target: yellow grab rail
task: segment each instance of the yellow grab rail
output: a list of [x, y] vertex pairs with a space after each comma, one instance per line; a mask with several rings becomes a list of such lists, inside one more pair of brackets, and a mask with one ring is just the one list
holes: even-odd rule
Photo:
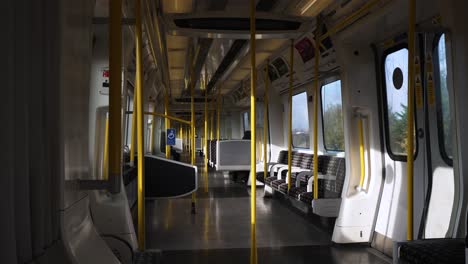
[[319, 18], [317, 18], [317, 26], [315, 36], [315, 55], [314, 78], [314, 97], [313, 95], [314, 103], [314, 125], [313, 130], [314, 128], [313, 138], [314, 142], [313, 151], [313, 170], [314, 168], [313, 175], [314, 179], [313, 184], [313, 195], [314, 199], [318, 199], [318, 134], [317, 136], [318, 130], [318, 108], [319, 86], [319, 78], [320, 46], [320, 35], [319, 37], [320, 32], [321, 22]]
[[143, 142], [144, 138], [143, 118], [144, 120], [143, 109], [142, 68], [142, 31], [141, 8], [140, 0], [135, 0], [135, 19], [136, 17], [135, 30], [136, 68], [136, 79], [135, 83], [137, 111], [137, 137], [138, 167], [137, 165], [138, 172], [137, 176], [138, 194], [138, 234], [139, 250], [145, 250], [145, 210], [144, 201], [145, 197], [144, 180], [144, 146]]
[[291, 39], [290, 50], [290, 63], [289, 84], [289, 89], [288, 102], [289, 106], [288, 119], [288, 166], [287, 179], [288, 191], [290, 190], [291, 186], [291, 178], [292, 156], [292, 105], [293, 83], [293, 77], [294, 55], [293, 51], [294, 47], [294, 39]]
[[[256, 17], [256, 0], [250, 0], [250, 46], [251, 68], [251, 82], [250, 101], [251, 107], [250, 111], [251, 133], [251, 174], [255, 178], [256, 172], [256, 79], [256, 25], [255, 21]], [[256, 230], [256, 180], [252, 179], [251, 182], [251, 245], [250, 264], [257, 264]]]
[[415, 32], [416, 0], [409, 0], [409, 6], [408, 43], [408, 93], [407, 100], [408, 98], [407, 117], [408, 121], [407, 126], [407, 194], [407, 240], [413, 240], [413, 185], [414, 163], [414, 92], [415, 68], [414, 64], [415, 54]]
[[[146, 115], [150, 115], [162, 117], [167, 119], [176, 121], [190, 126], [191, 122], [183, 119], [168, 115], [160, 113], [146, 112], [143, 113]], [[129, 113], [133, 113], [131, 112], [126, 112]]]
[[215, 110], [211, 111], [210, 116], [210, 140], [213, 140], [214, 138], [214, 134], [213, 136], [214, 132], [214, 111]]
[[383, 0], [372, 0], [367, 2], [361, 7], [350, 15], [341, 20], [332, 27], [318, 39], [320, 39], [320, 43], [327, 38], [335, 34], [341, 30], [355, 22], [359, 18], [364, 15], [372, 8], [377, 4], [381, 2]]
[[364, 142], [364, 138], [363, 121], [363, 117], [360, 115], [358, 115], [358, 126], [359, 134], [359, 138], [360, 162], [360, 179], [359, 186], [360, 190], [362, 190], [364, 186], [365, 174], [365, 164], [364, 147], [365, 149]]

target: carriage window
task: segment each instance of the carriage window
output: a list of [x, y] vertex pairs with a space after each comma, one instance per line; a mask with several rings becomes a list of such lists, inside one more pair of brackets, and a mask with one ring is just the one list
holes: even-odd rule
[[249, 114], [248, 112], [244, 112], [243, 115], [243, 124], [244, 132], [250, 130], [250, 119]]
[[310, 146], [309, 128], [308, 109], [307, 95], [305, 91], [301, 93], [293, 96], [292, 101], [292, 143], [294, 148], [309, 148]]
[[396, 159], [403, 160], [406, 155], [407, 122], [407, 105], [408, 83], [407, 77], [408, 75], [408, 48], [403, 48], [388, 54], [385, 58], [385, 74], [386, 118], [387, 140], [387, 145], [388, 151], [392, 159]]
[[446, 50], [446, 42], [445, 35], [442, 35], [439, 39], [436, 49], [436, 58], [435, 62], [436, 74], [438, 79], [437, 104], [438, 125], [439, 142], [440, 149], [442, 156], [447, 163], [451, 165], [452, 161], [452, 123], [450, 109], [449, 98], [449, 94], [447, 84], [447, 73]]
[[343, 123], [342, 108], [341, 85], [341, 81], [339, 80], [322, 86], [321, 91], [322, 120], [323, 122], [323, 138], [325, 149], [328, 151], [344, 151], [344, 132]]

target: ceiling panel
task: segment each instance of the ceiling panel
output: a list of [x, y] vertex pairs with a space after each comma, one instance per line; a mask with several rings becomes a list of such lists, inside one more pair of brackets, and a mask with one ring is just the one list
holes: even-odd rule
[[191, 0], [162, 0], [163, 12], [166, 13], [188, 13], [192, 12], [193, 8], [193, 1]]
[[186, 53], [185, 51], [170, 51], [172, 52], [168, 52], [168, 63], [170, 68], [184, 67], [185, 63]]
[[170, 75], [171, 81], [174, 80], [183, 80], [184, 78], [184, 69], [171, 69], [170, 71]]
[[183, 49], [187, 49], [186, 48], [188, 44], [188, 37], [182, 36], [175, 36], [166, 34], [166, 39], [168, 52], [169, 51], [176, 49], [179, 50]]

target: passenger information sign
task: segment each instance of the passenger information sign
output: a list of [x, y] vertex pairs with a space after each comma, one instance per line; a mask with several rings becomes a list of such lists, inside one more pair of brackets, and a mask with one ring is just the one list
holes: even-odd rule
[[174, 146], [176, 143], [176, 129], [172, 128], [168, 128], [170, 129], [167, 129], [167, 145]]

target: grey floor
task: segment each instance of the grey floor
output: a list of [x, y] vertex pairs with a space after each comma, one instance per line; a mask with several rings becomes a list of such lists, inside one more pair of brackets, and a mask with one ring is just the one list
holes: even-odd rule
[[[190, 213], [191, 205], [191, 197], [147, 202], [146, 207], [146, 239], [148, 248], [161, 250], [163, 263], [249, 263], [250, 249], [250, 198], [249, 189], [244, 185], [232, 182], [228, 175], [212, 171], [206, 172], [205, 168], [199, 168], [199, 188], [197, 192], [196, 207], [197, 211], [195, 215]], [[344, 246], [332, 245], [330, 233], [305, 216], [278, 199], [266, 199], [262, 197], [262, 189], [259, 189], [257, 195], [257, 233], [258, 263], [389, 263], [378, 252], [363, 246]]]

